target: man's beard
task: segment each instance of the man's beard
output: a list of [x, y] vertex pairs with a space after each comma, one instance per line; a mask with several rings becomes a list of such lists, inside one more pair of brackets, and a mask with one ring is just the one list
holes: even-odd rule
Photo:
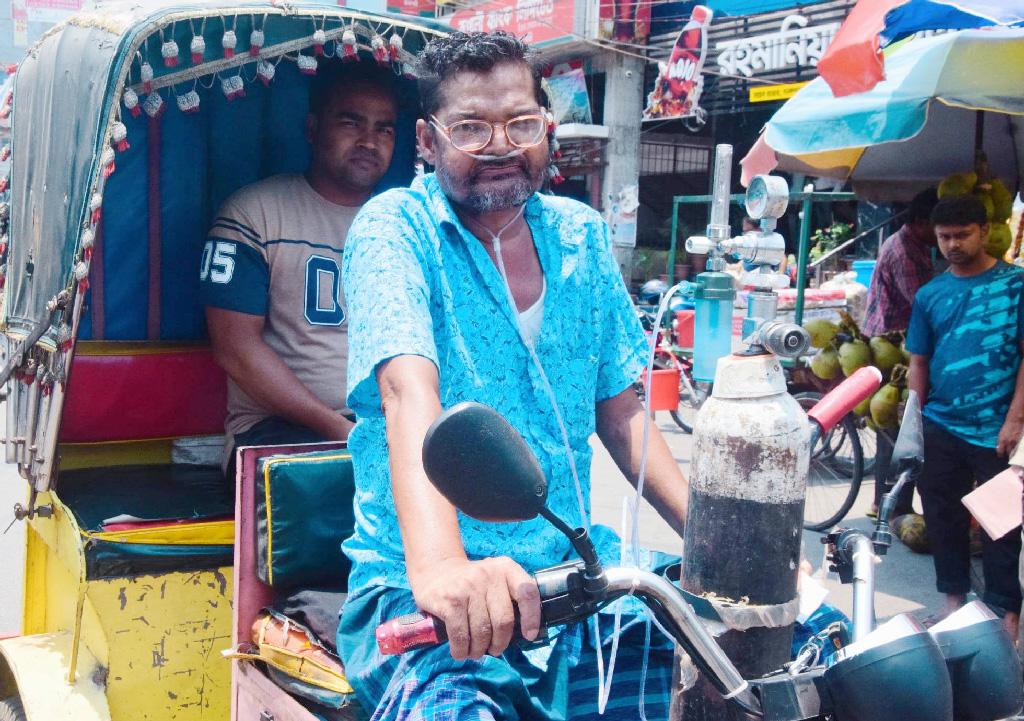
[[522, 167], [523, 176], [498, 188], [482, 191], [476, 189], [472, 178], [454, 178], [444, 164], [439, 164], [435, 169], [440, 185], [447, 196], [458, 205], [473, 213], [483, 213], [514, 208], [526, 202], [532, 194], [538, 190], [539, 182], [528, 177], [530, 170], [528, 166]]

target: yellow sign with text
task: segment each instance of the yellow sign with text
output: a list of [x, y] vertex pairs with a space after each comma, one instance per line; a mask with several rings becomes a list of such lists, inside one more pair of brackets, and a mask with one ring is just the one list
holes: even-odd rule
[[750, 88], [749, 93], [749, 102], [754, 103], [778, 101], [785, 100], [791, 98], [803, 87], [808, 84], [809, 81], [795, 83], [771, 85], [763, 85]]

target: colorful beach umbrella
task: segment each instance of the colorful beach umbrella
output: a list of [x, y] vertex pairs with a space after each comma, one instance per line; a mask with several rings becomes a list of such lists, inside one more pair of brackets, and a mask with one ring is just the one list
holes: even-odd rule
[[860, 0], [843, 23], [834, 40], [819, 62], [818, 71], [837, 97], [869, 90], [885, 77], [885, 62], [882, 47], [922, 31], [956, 30], [992, 27], [1012, 27], [1024, 25], [1024, 0]]
[[1016, 188], [1024, 161], [1020, 139], [1024, 130], [1024, 28], [961, 31], [914, 40], [888, 52], [885, 79], [867, 92], [835, 98], [823, 78], [814, 80], [791, 99], [770, 119], [757, 143], [743, 161], [744, 179], [775, 168], [816, 176], [848, 180], [863, 196], [884, 199], [905, 197], [953, 172], [970, 170], [974, 166], [975, 140], [978, 131], [994, 173]]

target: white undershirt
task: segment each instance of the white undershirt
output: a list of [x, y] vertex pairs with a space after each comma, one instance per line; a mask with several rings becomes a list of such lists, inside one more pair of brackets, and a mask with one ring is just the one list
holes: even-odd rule
[[534, 345], [539, 334], [543, 318], [543, 305], [546, 293], [546, 277], [542, 281], [542, 290], [540, 295], [533, 305], [518, 314], [519, 323], [522, 334], [527, 341], [532, 345]]

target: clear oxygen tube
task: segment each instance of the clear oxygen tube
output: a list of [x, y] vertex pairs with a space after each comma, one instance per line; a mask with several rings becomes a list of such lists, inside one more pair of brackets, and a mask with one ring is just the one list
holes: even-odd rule
[[[567, 460], [574, 482], [581, 527], [590, 529], [582, 487], [564, 420], [554, 393], [534, 346], [523, 330], [503, 259], [501, 248], [501, 235], [525, 213], [525, 203], [514, 216], [496, 233], [478, 223], [474, 223], [490, 237], [497, 267], [502, 278], [510, 308], [516, 319], [516, 328], [537, 372], [559, 428]], [[603, 714], [609, 700], [621, 628], [621, 605], [616, 611], [611, 649], [606, 674], [602, 638], [597, 614], [591, 618], [597, 653], [598, 677], [598, 710]], [[640, 550], [638, 517], [646, 469], [650, 432], [650, 394], [645, 395], [643, 440], [636, 494], [630, 507], [631, 525], [630, 545], [633, 565], [639, 566]], [[652, 621], [668, 638], [672, 637], [645, 607], [645, 637], [639, 700], [639, 718], [646, 721], [644, 710], [644, 693], [647, 673]], [[670, 288], [661, 301], [654, 328], [660, 328], [661, 321], [673, 295], [689, 284], [685, 280]], [[646, 372], [648, 388], [652, 382], [657, 332], [652, 337]], [[626, 515], [624, 507], [620, 560], [625, 565], [626, 533]]]
[[[508, 278], [503, 259], [500, 236], [522, 216], [525, 210], [525, 203], [516, 214], [496, 233], [478, 223], [475, 224], [490, 236], [497, 267], [504, 284], [510, 308], [516, 319], [516, 327], [521, 339], [524, 344], [537, 371], [548, 401], [558, 425], [567, 459], [574, 483], [580, 518], [580, 525], [589, 531], [590, 525], [580, 480], [567, 430], [555, 395], [533, 344], [524, 331], [520, 322], [518, 311]], [[590, 618], [597, 648], [598, 682], [598, 699], [599, 713], [603, 713], [607, 703], [618, 640], [619, 617], [616, 615], [616, 627], [611, 656], [606, 678], [599, 622], [596, 614]]]
[[[660, 301], [653, 325], [644, 377], [648, 391], [645, 395], [643, 407], [644, 421], [641, 454], [635, 494], [625, 496], [621, 528], [620, 565], [640, 567], [641, 550], [639, 534], [639, 513], [644, 487], [649, 448], [651, 421], [650, 407], [654, 365], [656, 354], [658, 333], [673, 296], [691, 285], [686, 281], [680, 281], [666, 292]], [[609, 700], [621, 630], [622, 602], [616, 606], [607, 676], [602, 680], [603, 653], [599, 634], [595, 634], [598, 645], [599, 685], [599, 713], [603, 714]], [[644, 702], [649, 657], [652, 623], [668, 638], [674, 638], [654, 616], [648, 607], [644, 606], [645, 624], [644, 650], [641, 671], [638, 712], [640, 721], [646, 721]], [[627, 536], [629, 552], [627, 556]]]

